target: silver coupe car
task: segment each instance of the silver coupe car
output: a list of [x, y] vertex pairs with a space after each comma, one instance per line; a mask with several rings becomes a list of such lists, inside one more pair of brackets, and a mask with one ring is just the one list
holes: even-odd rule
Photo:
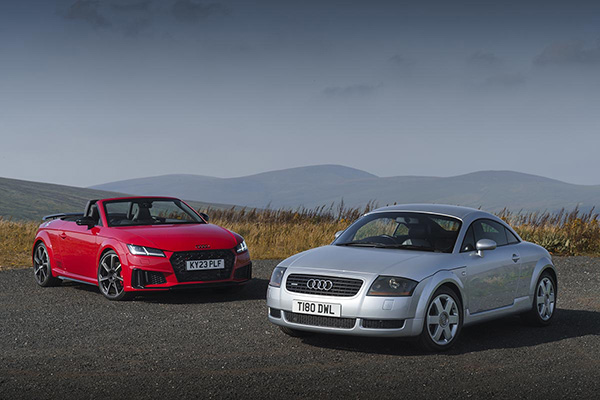
[[463, 326], [513, 314], [521, 314], [531, 323], [542, 326], [548, 325], [553, 318], [557, 297], [557, 274], [550, 255], [543, 247], [522, 240], [510, 226], [492, 214], [471, 208], [441, 205], [420, 204], [385, 207], [366, 214], [337, 235], [332, 244], [299, 253], [281, 262], [273, 271], [267, 294], [268, 318], [290, 336], [301, 336], [313, 333], [326, 333], [386, 337], [416, 337], [424, 348], [431, 351], [447, 350], [456, 342]]

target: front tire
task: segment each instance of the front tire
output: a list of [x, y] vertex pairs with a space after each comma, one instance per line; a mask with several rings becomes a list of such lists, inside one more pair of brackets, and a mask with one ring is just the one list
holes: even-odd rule
[[56, 286], [61, 283], [60, 279], [53, 277], [51, 270], [51, 263], [48, 251], [44, 243], [40, 243], [34, 248], [33, 263], [33, 270], [36, 283], [40, 286], [45, 287]]
[[419, 338], [420, 346], [427, 351], [445, 351], [451, 348], [455, 343], [461, 331], [463, 323], [463, 314], [461, 301], [455, 292], [449, 288], [445, 287], [440, 287], [434, 294], [428, 305], [424, 323], [423, 330]]
[[546, 326], [550, 324], [555, 314], [556, 302], [556, 282], [552, 275], [547, 270], [541, 274], [541, 275], [537, 282], [533, 300], [532, 309], [523, 315], [524, 319], [530, 324], [536, 326]]
[[98, 285], [101, 292], [107, 299], [116, 301], [129, 299], [129, 293], [125, 292], [123, 282], [123, 276], [121, 263], [116, 252], [111, 250], [105, 253], [101, 258], [98, 269]]

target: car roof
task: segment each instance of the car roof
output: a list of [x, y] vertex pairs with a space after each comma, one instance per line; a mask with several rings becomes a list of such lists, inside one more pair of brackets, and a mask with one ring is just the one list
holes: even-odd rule
[[404, 211], [419, 212], [432, 213], [450, 216], [463, 220], [468, 216], [475, 213], [481, 216], [490, 216], [496, 218], [496, 217], [489, 213], [477, 209], [466, 207], [441, 204], [428, 204], [425, 203], [421, 204], [407, 204], [388, 206], [376, 209], [368, 213], [391, 211]]

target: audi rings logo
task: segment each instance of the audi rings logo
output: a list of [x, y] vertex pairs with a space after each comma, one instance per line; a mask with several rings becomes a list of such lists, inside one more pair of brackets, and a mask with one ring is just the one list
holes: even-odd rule
[[327, 291], [331, 290], [333, 287], [333, 282], [329, 280], [311, 279], [309, 280], [308, 280], [306, 286], [310, 289], [316, 290]]

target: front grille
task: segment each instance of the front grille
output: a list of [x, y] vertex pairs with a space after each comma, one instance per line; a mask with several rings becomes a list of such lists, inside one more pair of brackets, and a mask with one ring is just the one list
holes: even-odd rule
[[356, 325], [356, 318], [339, 318], [322, 316], [308, 315], [284, 311], [285, 319], [289, 322], [298, 324], [322, 327], [327, 327], [345, 329], [351, 329]]
[[[177, 279], [180, 282], [225, 280], [231, 278], [232, 271], [235, 260], [235, 256], [232, 250], [205, 250], [203, 251], [196, 251], [176, 252], [171, 256], [170, 261]], [[225, 269], [204, 270], [186, 271], [186, 261], [197, 260], [206, 260], [209, 259], [224, 259]]]
[[404, 325], [404, 320], [384, 320], [362, 319], [362, 327], [369, 329], [401, 329]]
[[252, 275], [252, 265], [251, 263], [243, 267], [236, 269], [234, 273], [234, 279], [238, 280], [245, 279], [251, 279]]
[[[288, 276], [286, 283], [286, 289], [291, 292], [329, 296], [351, 297], [357, 294], [361, 287], [362, 287], [363, 281], [359, 279], [344, 278], [328, 276], [295, 274], [292, 274]], [[307, 287], [307, 283], [312, 279], [326, 281], [331, 281], [332, 285], [330, 290], [321, 290]]]

